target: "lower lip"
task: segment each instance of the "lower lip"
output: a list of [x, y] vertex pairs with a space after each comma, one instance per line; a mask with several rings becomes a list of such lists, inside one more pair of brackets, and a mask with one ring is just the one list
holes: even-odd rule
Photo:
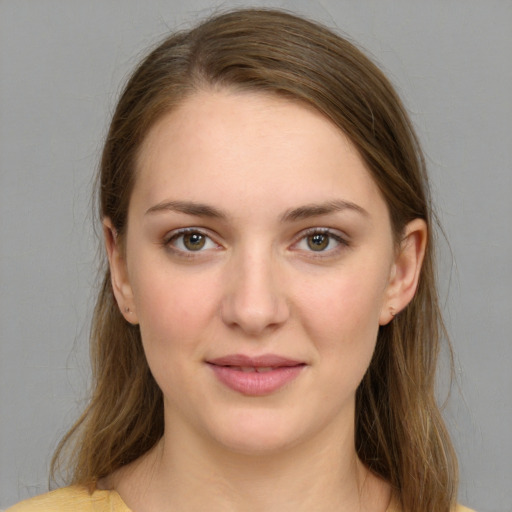
[[260, 373], [256, 372], [243, 372], [232, 367], [209, 364], [216, 376], [224, 385], [237, 392], [250, 396], [262, 396], [270, 394], [279, 390], [295, 379], [306, 366], [301, 365], [286, 367], [278, 367], [269, 371]]

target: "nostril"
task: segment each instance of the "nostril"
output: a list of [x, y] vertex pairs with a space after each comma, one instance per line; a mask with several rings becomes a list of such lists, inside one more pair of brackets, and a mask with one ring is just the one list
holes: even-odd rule
[[256, 335], [266, 331], [276, 329], [288, 319], [287, 307], [284, 303], [280, 304], [278, 298], [268, 302], [263, 308], [261, 304], [256, 304], [249, 302], [236, 301], [236, 299], [232, 298], [225, 301], [222, 308], [222, 318], [225, 324], [233, 327], [237, 327], [251, 335]]

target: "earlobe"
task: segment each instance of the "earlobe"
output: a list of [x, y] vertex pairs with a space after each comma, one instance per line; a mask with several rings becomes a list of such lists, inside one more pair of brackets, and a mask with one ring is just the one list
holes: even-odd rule
[[119, 308], [123, 316], [129, 323], [136, 324], [138, 323], [133, 297], [133, 292], [129, 281], [125, 258], [121, 247], [120, 246], [118, 235], [109, 218], [103, 219], [103, 230], [106, 250], [108, 258], [113, 291]]
[[422, 219], [415, 219], [409, 222], [405, 228], [403, 237], [393, 265], [390, 273], [390, 277], [379, 321], [380, 325], [385, 325], [391, 321], [396, 315], [406, 307], [415, 295], [418, 285], [422, 266], [425, 254], [428, 234], [426, 222]]

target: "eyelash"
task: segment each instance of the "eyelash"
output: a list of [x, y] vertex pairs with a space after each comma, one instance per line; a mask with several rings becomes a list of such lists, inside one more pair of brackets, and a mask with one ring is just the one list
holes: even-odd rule
[[[312, 249], [304, 251], [311, 254], [307, 256], [317, 258], [326, 258], [340, 251], [344, 247], [350, 247], [349, 242], [337, 232], [333, 232], [330, 228], [321, 228], [315, 227], [302, 232], [298, 235], [296, 240], [291, 246], [293, 250], [302, 250], [295, 248], [302, 242], [307, 243], [307, 239], [316, 235], [323, 235], [329, 238], [327, 248], [334, 240], [338, 245], [335, 247], [316, 251]], [[184, 237], [188, 234], [193, 235], [197, 234], [205, 239], [205, 244], [212, 243], [218, 248], [221, 247], [210, 235], [206, 233], [200, 228], [195, 228], [191, 227], [178, 230], [169, 234], [163, 241], [163, 245], [168, 248], [181, 257], [188, 258], [196, 258], [198, 253], [204, 252], [203, 246], [196, 251], [179, 248], [174, 245], [180, 238]]]
[[322, 228], [314, 227], [316, 228], [311, 228], [299, 234], [297, 241], [292, 244], [292, 247], [296, 247], [302, 242], [307, 243], [307, 239], [316, 235], [328, 236], [328, 248], [332, 241], [336, 242], [337, 246], [336, 247], [317, 251], [311, 249], [305, 251], [309, 253], [307, 257], [322, 258], [326, 258], [334, 255], [344, 248], [348, 248], [350, 245], [347, 239], [338, 232], [334, 232], [329, 228]]
[[[174, 245], [179, 239], [184, 237], [187, 235], [197, 235], [204, 237], [206, 245], [209, 242], [214, 244], [217, 248], [221, 245], [214, 241], [212, 237], [201, 229], [191, 227], [193, 228], [186, 228], [170, 233], [163, 241], [163, 245], [181, 257], [188, 258], [194, 258], [198, 253], [203, 252], [203, 247], [196, 251], [179, 248]], [[184, 241], [181, 242], [183, 245]]]

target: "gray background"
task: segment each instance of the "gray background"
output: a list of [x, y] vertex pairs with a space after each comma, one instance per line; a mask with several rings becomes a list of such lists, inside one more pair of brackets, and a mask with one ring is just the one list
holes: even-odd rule
[[[87, 382], [87, 335], [96, 273], [96, 239], [91, 226], [90, 188], [108, 118], [123, 80], [146, 47], [162, 37], [168, 30], [183, 27], [209, 14], [213, 9], [245, 5], [249, 2], [78, 0], [0, 0], [0, 351], [0, 508], [47, 489], [47, 469], [53, 447], [81, 408]], [[460, 500], [481, 512], [512, 512], [512, 370], [512, 255], [512, 1], [319, 0], [254, 2], [250, 5], [281, 6], [313, 17], [352, 36], [378, 60], [402, 94], [423, 141], [431, 173], [437, 204], [452, 250], [442, 241], [441, 273], [444, 304], [450, 331], [456, 348], [460, 389], [454, 389], [446, 416], [457, 447], [462, 470]]]

